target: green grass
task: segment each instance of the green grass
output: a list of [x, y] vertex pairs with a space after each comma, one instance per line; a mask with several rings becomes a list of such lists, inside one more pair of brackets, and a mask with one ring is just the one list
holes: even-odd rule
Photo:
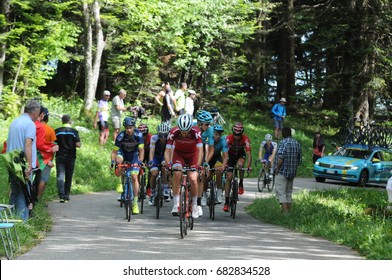
[[[250, 213], [266, 222], [275, 223], [317, 236], [322, 236], [327, 239], [349, 246], [357, 250], [365, 257], [371, 259], [391, 259], [391, 223], [390, 219], [384, 219], [363, 214], [364, 205], [376, 205], [382, 207], [386, 202], [385, 193], [371, 190], [352, 191], [348, 190], [324, 192], [314, 192], [295, 195], [294, 213], [289, 219], [281, 215], [279, 206], [274, 199], [257, 200], [249, 209]], [[80, 100], [65, 100], [44, 97], [44, 103], [52, 114], [49, 123], [54, 129], [61, 125], [58, 117], [65, 113], [70, 114], [75, 121], [75, 126], [82, 126], [87, 128], [88, 132], [80, 131], [82, 146], [78, 151], [71, 194], [76, 194], [114, 190], [117, 182], [109, 168], [110, 164], [110, 153], [113, 147], [112, 133], [105, 147], [99, 147], [98, 142], [98, 131], [84, 121], [80, 121], [76, 119], [82, 103]], [[34, 211], [34, 217], [26, 224], [17, 224], [22, 246], [21, 253], [25, 252], [40, 242], [51, 228], [52, 221], [45, 202], [57, 198], [57, 192], [55, 178], [56, 171], [54, 167], [42, 200], [37, 205]], [[329, 143], [334, 142], [333, 135], [337, 129], [318, 118], [315, 122], [309, 123], [309, 116], [298, 115], [287, 117], [286, 124], [296, 130], [294, 137], [302, 144], [303, 162], [298, 171], [298, 177], [312, 177], [312, 144], [313, 132], [318, 128], [323, 127], [327, 144], [327, 152], [333, 150]], [[229, 134], [234, 122], [239, 121], [244, 122], [245, 130], [251, 141], [253, 163], [257, 158], [260, 143], [267, 132], [273, 134], [272, 122], [269, 112], [260, 112], [256, 111], [251, 114], [244, 109], [238, 114], [238, 108], [227, 108], [222, 114], [226, 121], [225, 134]], [[0, 203], [8, 203], [9, 188], [7, 184], [7, 173], [4, 166], [0, 162], [0, 182], [2, 182], [0, 189]], [[6, 138], [11, 120], [0, 120], [0, 138], [1, 144]], [[160, 119], [157, 115], [143, 121], [149, 125], [150, 130], [153, 134]], [[249, 176], [256, 177], [256, 169], [253, 165], [253, 171]], [[0, 248], [0, 256], [4, 257], [4, 252]], [[329, 112], [323, 112], [324, 116]]]
[[280, 206], [274, 197], [254, 200], [256, 201], [246, 209], [248, 213], [261, 221], [293, 229], [293, 230], [324, 238], [339, 244], [345, 245], [352, 248], [367, 259], [392, 259], [392, 213], [389, 213], [384, 210], [387, 204], [387, 196], [385, 192], [375, 189], [370, 190], [364, 189], [354, 189], [348, 188], [345, 189], [307, 192], [305, 191], [293, 195], [293, 207], [290, 215], [284, 215], [281, 210]]

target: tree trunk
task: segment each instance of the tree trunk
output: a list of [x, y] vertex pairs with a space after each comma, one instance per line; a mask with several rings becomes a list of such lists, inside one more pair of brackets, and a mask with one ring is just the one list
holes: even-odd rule
[[[0, 99], [2, 98], [2, 94], [4, 85], [4, 71], [6, 55], [6, 50], [7, 46], [5, 40], [2, 40], [0, 44]], [[5, 0], [1, 1], [3, 2], [1, 6], [1, 12], [4, 16], [5, 20], [4, 26], [1, 27], [0, 32], [0, 37], [4, 38], [8, 28], [7, 27], [9, 21], [10, 7], [10, 0]]]
[[[295, 39], [293, 14], [294, 6], [294, 0], [288, 0], [287, 25], [287, 73], [286, 80], [287, 78], [286, 86], [287, 84], [286, 96], [288, 99], [294, 101], [296, 97], [295, 80], [295, 73], [296, 69], [295, 64]], [[290, 106], [290, 103], [287, 105]]]
[[[91, 111], [97, 87], [100, 69], [102, 54], [105, 44], [101, 22], [100, 17], [100, 5], [98, 0], [95, 0], [90, 7], [87, 2], [83, 2], [84, 31], [85, 37], [84, 45], [85, 47], [85, 86], [84, 103], [80, 114], [90, 118], [93, 114]], [[89, 16], [91, 11], [93, 17]], [[95, 46], [94, 43], [94, 38], [95, 40]]]

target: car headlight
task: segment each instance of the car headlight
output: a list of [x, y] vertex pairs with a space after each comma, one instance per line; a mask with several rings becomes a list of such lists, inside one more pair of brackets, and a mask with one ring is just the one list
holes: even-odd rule
[[352, 166], [351, 165], [350, 170], [356, 170], [360, 167], [356, 166]]
[[[318, 160], [317, 162], [316, 160], [315, 165], [318, 165], [319, 167], [320, 164]], [[391, 170], [391, 172], [392, 172], [392, 171]]]

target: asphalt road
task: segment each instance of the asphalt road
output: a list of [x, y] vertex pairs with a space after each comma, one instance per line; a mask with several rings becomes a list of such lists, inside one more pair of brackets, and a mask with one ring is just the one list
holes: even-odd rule
[[[328, 241], [299, 233], [280, 227], [260, 222], [247, 214], [243, 209], [256, 198], [271, 195], [267, 193], [257, 193], [256, 179], [246, 179], [244, 183], [245, 187], [245, 194], [241, 196], [237, 210], [236, 218], [232, 219], [229, 214], [222, 211], [223, 205], [217, 205], [215, 221], [211, 221], [208, 216], [208, 209], [204, 208], [204, 216], [195, 220], [194, 230], [188, 230], [188, 235], [184, 239], [180, 239], [179, 218], [171, 215], [172, 202], [163, 204], [160, 219], [155, 219], [155, 208], [145, 204], [144, 213], [132, 217], [131, 223], [125, 220], [125, 212], [116, 201], [117, 195], [114, 191], [71, 196], [71, 201], [65, 204], [54, 201], [49, 203], [49, 210], [53, 218], [53, 229], [38, 246], [16, 259], [25, 260], [172, 260], [182, 259], [205, 260], [249, 260], [253, 259], [270, 260], [355, 260], [362, 259], [356, 252], [344, 246], [337, 245]], [[312, 179], [299, 179], [294, 180], [295, 192], [304, 188], [308, 189], [331, 188], [340, 187], [340, 184], [317, 183]]]

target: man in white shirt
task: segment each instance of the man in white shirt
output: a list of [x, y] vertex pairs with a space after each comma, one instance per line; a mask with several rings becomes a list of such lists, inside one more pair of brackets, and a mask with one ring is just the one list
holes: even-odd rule
[[196, 96], [196, 92], [193, 90], [188, 90], [188, 97], [185, 98], [185, 113], [193, 116], [194, 110], [194, 100]]
[[182, 84], [181, 82], [181, 88], [176, 91], [174, 97], [176, 100], [176, 113], [179, 115], [181, 115], [185, 113], [185, 92], [187, 89], [187, 83], [183, 82]]
[[123, 89], [121, 89], [118, 95], [114, 97], [112, 101], [111, 114], [111, 118], [113, 123], [114, 131], [114, 140], [115, 142], [117, 136], [119, 133], [122, 123], [121, 125], [121, 120], [122, 112], [127, 110], [127, 109], [124, 105], [124, 99], [126, 96], [126, 91]]

